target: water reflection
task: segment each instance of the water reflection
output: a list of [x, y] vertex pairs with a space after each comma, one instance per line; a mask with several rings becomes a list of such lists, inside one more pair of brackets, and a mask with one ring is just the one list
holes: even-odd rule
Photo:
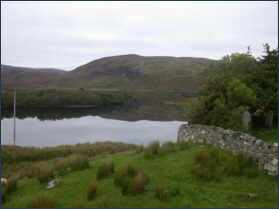
[[[159, 140], [162, 142], [169, 140], [176, 141], [178, 127], [183, 124], [188, 122], [175, 121], [163, 122], [142, 120], [134, 122], [122, 121], [102, 118], [98, 116], [86, 116], [86, 117], [66, 119], [53, 121], [48, 120], [44, 121], [40, 121], [36, 118], [16, 119], [17, 129], [17, 135], [16, 144], [20, 146], [48, 147], [69, 144], [73, 145], [79, 143], [84, 143], [88, 142], [93, 143], [99, 141], [108, 141], [130, 143], [147, 145], [151, 140]], [[1, 121], [1, 125], [2, 129], [1, 134], [1, 144], [5, 144], [12, 145], [13, 139], [13, 119], [6, 119]]]

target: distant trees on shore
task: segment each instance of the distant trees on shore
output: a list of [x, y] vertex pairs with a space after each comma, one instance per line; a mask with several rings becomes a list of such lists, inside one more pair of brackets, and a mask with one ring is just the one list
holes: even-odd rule
[[[66, 90], [49, 89], [45, 90], [41, 90], [28, 92], [19, 90], [16, 93], [16, 107], [51, 107], [74, 106], [97, 106], [104, 105], [123, 104], [125, 99], [124, 95], [120, 93], [94, 92], [90, 91], [72, 90]], [[1, 108], [13, 107], [14, 97], [13, 92], [6, 92], [1, 95]]]

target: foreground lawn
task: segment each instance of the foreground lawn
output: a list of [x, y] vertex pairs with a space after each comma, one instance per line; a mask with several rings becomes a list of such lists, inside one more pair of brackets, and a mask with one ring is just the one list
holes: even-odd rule
[[[47, 183], [40, 184], [38, 180], [34, 178], [24, 178], [18, 181], [18, 186], [17, 190], [9, 195], [7, 201], [0, 207], [7, 208], [19, 208], [26, 207], [29, 200], [40, 193], [54, 195], [55, 208], [70, 208], [77, 204], [79, 207], [94, 208], [100, 207], [100, 201], [106, 201], [111, 208], [191, 208], [274, 208], [278, 208], [278, 181], [277, 177], [272, 177], [261, 171], [256, 173], [258, 175], [249, 179], [245, 172], [242, 176], [227, 176], [222, 174], [219, 181], [204, 182], [197, 180], [191, 173], [191, 165], [198, 149], [210, 150], [210, 146], [206, 145], [202, 148], [195, 144], [189, 144], [189, 149], [183, 151], [179, 151], [177, 142], [175, 147], [176, 151], [165, 156], [149, 160], [144, 159], [144, 152], [134, 155], [125, 155], [114, 157], [106, 158], [106, 160], [115, 162], [115, 172], [123, 162], [128, 162], [145, 171], [150, 175], [150, 179], [146, 185], [143, 193], [136, 196], [122, 195], [121, 188], [115, 186], [114, 181], [115, 173], [105, 178], [100, 180], [96, 180], [97, 167], [102, 159], [91, 161], [89, 168], [82, 171], [71, 172], [61, 177], [59, 185], [48, 190], [46, 189]], [[95, 197], [91, 200], [87, 201], [87, 190], [89, 182], [94, 179], [97, 181], [97, 192]], [[155, 192], [156, 182], [162, 182], [166, 197], [161, 200], [155, 197]], [[230, 155], [222, 150], [219, 150], [220, 163], [219, 168], [221, 169]], [[177, 183], [180, 185], [180, 193], [175, 196], [170, 196], [170, 188]], [[258, 198], [250, 200], [247, 193], [256, 194]], [[250, 164], [248, 167], [255, 170], [258, 166]]]

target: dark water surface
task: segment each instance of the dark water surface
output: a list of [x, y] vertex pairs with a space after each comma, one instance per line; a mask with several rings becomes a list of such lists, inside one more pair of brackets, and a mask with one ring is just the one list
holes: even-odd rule
[[[16, 145], [21, 146], [48, 147], [63, 145], [74, 145], [78, 143], [83, 143], [90, 142], [90, 143], [107, 141], [140, 144], [146, 145], [155, 140], [159, 140], [161, 143], [170, 140], [175, 142], [177, 137], [177, 132], [180, 125], [187, 123], [186, 119], [179, 116], [177, 108], [162, 103], [155, 99], [156, 102], [127, 103], [123, 106], [107, 106], [96, 108], [17, 108], [16, 119]], [[14, 122], [12, 109], [1, 109], [1, 145], [13, 145], [13, 138]]]

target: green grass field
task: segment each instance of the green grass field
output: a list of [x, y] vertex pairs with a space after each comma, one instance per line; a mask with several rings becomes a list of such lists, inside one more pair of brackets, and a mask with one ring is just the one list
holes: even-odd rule
[[[110, 174], [106, 177], [99, 180], [96, 180], [97, 170], [98, 166], [102, 159], [91, 161], [88, 169], [70, 172], [61, 177], [59, 185], [49, 190], [45, 189], [47, 183], [40, 184], [38, 180], [34, 178], [24, 178], [18, 181], [18, 186], [17, 190], [9, 195], [6, 202], [2, 204], [2, 208], [18, 208], [26, 207], [28, 203], [31, 199], [39, 194], [51, 194], [54, 198], [54, 207], [58, 208], [81, 207], [92, 208], [103, 207], [120, 208], [191, 208], [261, 208], [278, 208], [278, 181], [277, 177], [271, 177], [262, 171], [258, 171], [256, 165], [250, 163], [244, 170], [243, 176], [227, 176], [222, 172], [219, 181], [211, 181], [207, 182], [196, 180], [191, 171], [191, 166], [194, 160], [194, 157], [198, 149], [210, 150], [210, 145], [205, 145], [203, 149], [196, 144], [189, 144], [189, 148], [183, 151], [179, 151], [179, 143], [174, 144], [175, 151], [168, 154], [163, 157], [156, 157], [150, 160], [144, 159], [144, 152], [137, 154], [132, 154], [129, 152], [120, 156], [110, 157], [106, 158], [106, 160], [115, 162], [114, 172], [116, 172], [120, 165], [125, 162], [136, 166], [139, 170], [144, 171], [149, 174], [150, 178], [144, 189], [144, 193], [134, 196], [127, 195], [123, 196], [120, 187], [116, 187], [114, 181], [115, 173]], [[95, 197], [91, 200], [87, 201], [87, 189], [91, 179], [97, 181], [97, 192]], [[218, 150], [219, 154], [219, 163], [217, 168], [220, 172], [231, 155], [222, 150]], [[165, 197], [161, 200], [155, 197], [156, 182], [162, 182]], [[173, 197], [171, 194], [172, 188], [179, 183], [179, 193]], [[247, 193], [255, 194], [258, 198], [250, 200]], [[248, 177], [249, 171], [253, 171], [257, 174], [252, 177]]]

